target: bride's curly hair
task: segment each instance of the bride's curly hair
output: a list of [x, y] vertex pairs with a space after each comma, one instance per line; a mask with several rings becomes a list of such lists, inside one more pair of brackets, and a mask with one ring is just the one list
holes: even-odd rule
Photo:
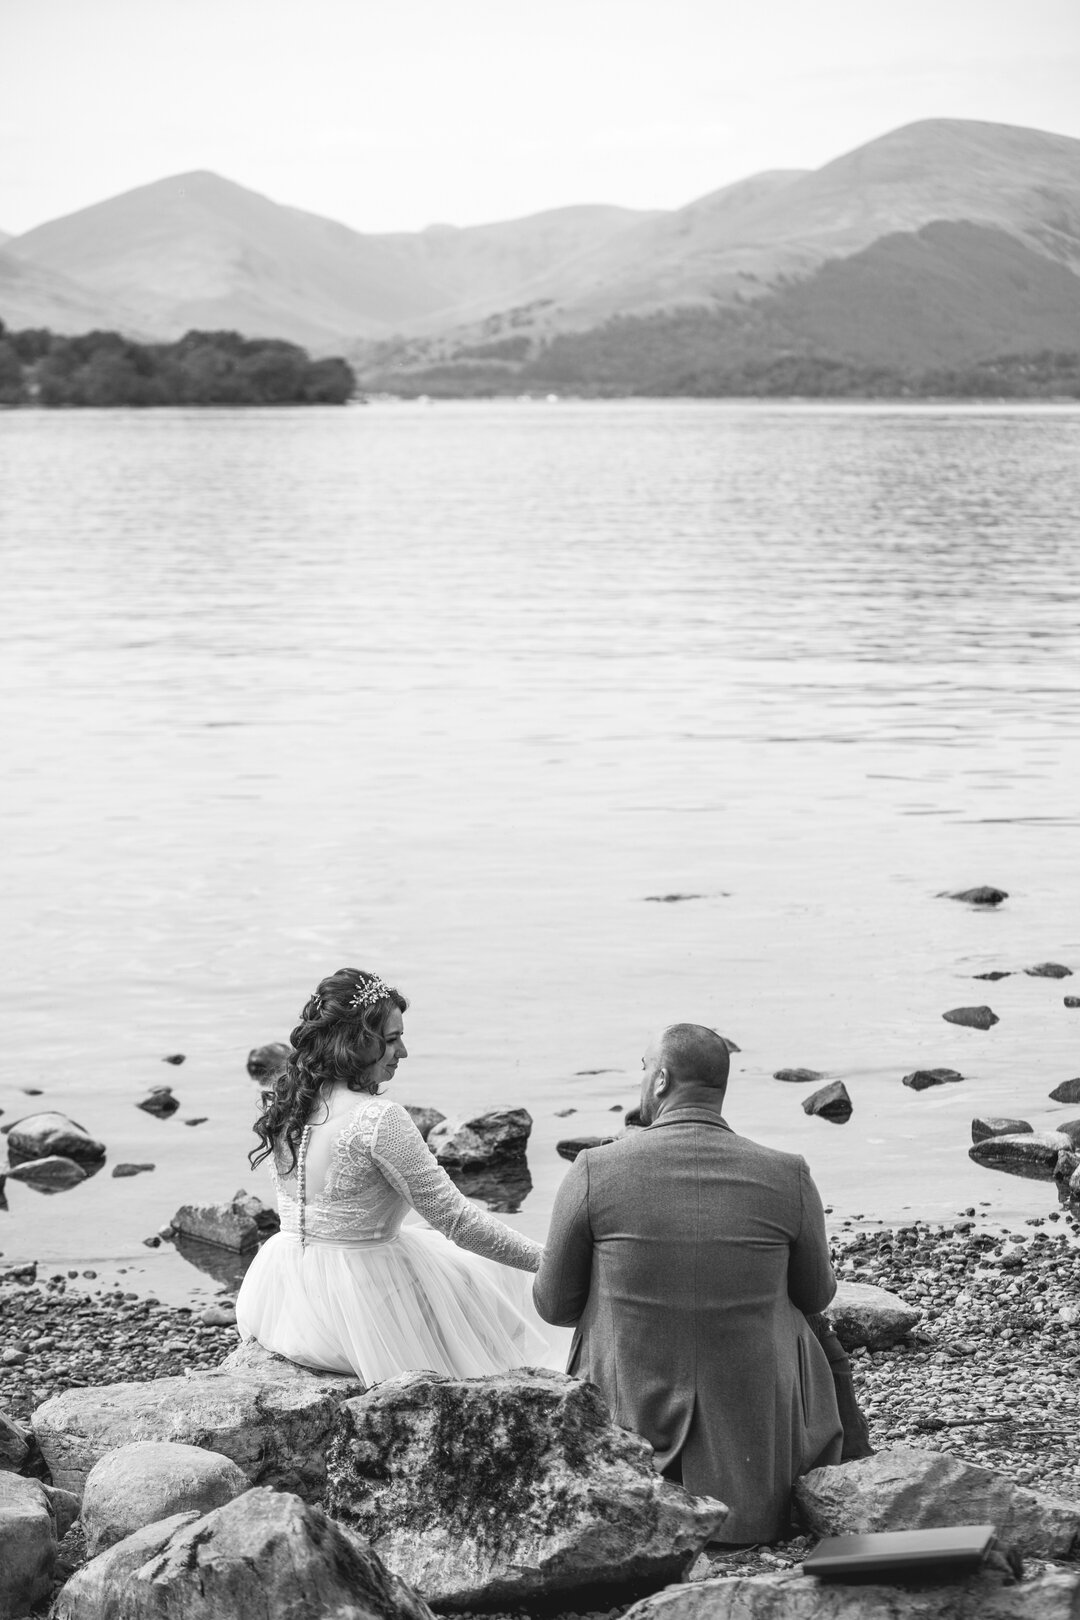
[[288, 1064], [265, 1097], [264, 1109], [253, 1127], [260, 1143], [248, 1157], [253, 1170], [280, 1147], [286, 1150], [289, 1162], [279, 1165], [285, 1174], [295, 1168], [300, 1137], [323, 1084], [345, 1084], [351, 1091], [377, 1094], [378, 1084], [369, 1074], [388, 1049], [383, 1029], [392, 1008], [404, 1013], [408, 1004], [404, 996], [373, 973], [346, 967], [323, 979], [300, 1013], [300, 1021], [291, 1032]]

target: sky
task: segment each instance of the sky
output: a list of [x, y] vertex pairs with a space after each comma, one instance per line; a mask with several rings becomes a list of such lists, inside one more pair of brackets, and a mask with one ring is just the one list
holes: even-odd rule
[[1031, 126], [1080, 138], [1080, 0], [0, 0], [0, 230], [15, 233], [145, 183], [195, 169], [209, 169], [282, 202], [341, 220], [361, 231], [415, 230], [436, 222], [472, 225], [585, 201], [669, 209], [764, 168], [812, 168], [902, 124], [926, 117], [970, 118]]

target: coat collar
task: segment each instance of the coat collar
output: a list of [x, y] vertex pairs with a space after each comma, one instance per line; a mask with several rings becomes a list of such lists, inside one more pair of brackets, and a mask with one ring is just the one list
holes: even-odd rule
[[668, 1109], [647, 1129], [654, 1130], [669, 1125], [688, 1123], [697, 1123], [710, 1125], [733, 1134], [732, 1129], [723, 1118], [720, 1108], [699, 1102]]

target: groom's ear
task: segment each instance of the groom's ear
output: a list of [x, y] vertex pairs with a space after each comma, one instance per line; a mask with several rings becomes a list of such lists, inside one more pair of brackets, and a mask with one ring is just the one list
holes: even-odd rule
[[662, 1067], [658, 1072], [654, 1084], [654, 1090], [657, 1095], [661, 1095], [668, 1089], [669, 1081], [668, 1071]]

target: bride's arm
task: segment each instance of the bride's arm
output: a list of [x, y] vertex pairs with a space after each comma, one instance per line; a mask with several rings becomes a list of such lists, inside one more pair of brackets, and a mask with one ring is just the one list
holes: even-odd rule
[[461, 1247], [516, 1268], [532, 1272], [538, 1270], [543, 1247], [476, 1206], [463, 1195], [437, 1163], [411, 1118], [400, 1104], [388, 1103], [378, 1122], [369, 1149], [380, 1171], [423, 1218]]

